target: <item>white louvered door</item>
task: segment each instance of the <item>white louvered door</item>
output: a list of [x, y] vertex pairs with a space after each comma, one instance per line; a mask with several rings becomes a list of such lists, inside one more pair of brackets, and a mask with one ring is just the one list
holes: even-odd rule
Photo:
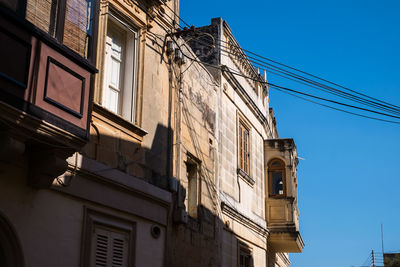
[[129, 235], [126, 233], [122, 233], [110, 230], [110, 229], [99, 227], [95, 227], [94, 232], [92, 243], [92, 250], [91, 267], [127, 267], [128, 261], [128, 253]]

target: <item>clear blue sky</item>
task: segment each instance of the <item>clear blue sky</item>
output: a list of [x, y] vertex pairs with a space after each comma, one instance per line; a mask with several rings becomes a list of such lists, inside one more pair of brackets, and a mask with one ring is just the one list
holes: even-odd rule
[[[293, 137], [297, 144], [299, 156], [306, 159], [299, 164], [298, 181], [301, 232], [306, 245], [302, 254], [291, 254], [292, 267], [324, 267], [359, 266], [364, 262], [372, 249], [381, 252], [380, 223], [384, 224], [385, 251], [400, 251], [400, 126], [356, 117], [311, 104], [270, 89], [271, 105], [275, 110], [281, 137]], [[400, 106], [400, 0], [379, 0], [279, 1], [265, 0], [251, 1], [205, 0], [201, 1], [181, 0], [181, 16], [188, 22], [196, 26], [208, 25], [212, 17], [221, 17], [228, 22], [235, 36], [243, 48], [320, 76], [350, 88]], [[269, 81], [295, 89], [300, 88], [316, 94], [319, 92], [269, 75]]]

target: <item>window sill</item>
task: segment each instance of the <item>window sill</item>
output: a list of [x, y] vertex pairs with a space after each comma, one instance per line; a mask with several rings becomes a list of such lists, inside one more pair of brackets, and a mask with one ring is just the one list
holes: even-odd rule
[[237, 171], [238, 176], [251, 186], [253, 186], [255, 183], [255, 181], [244, 171], [240, 168], [238, 168]]
[[294, 201], [295, 198], [291, 196], [283, 195], [273, 195], [269, 194], [268, 197], [272, 199], [283, 199], [291, 201]]
[[269, 194], [269, 198], [282, 199], [286, 198], [286, 196], [284, 195], [277, 195]]
[[142, 138], [143, 137], [148, 134], [147, 133], [147, 132], [138, 126], [128, 121], [122, 117], [110, 111], [99, 104], [95, 103], [93, 103], [93, 111], [106, 118], [110, 121], [117, 125], [118, 128], [122, 128], [126, 130], [125, 131], [134, 133], [135, 134]]

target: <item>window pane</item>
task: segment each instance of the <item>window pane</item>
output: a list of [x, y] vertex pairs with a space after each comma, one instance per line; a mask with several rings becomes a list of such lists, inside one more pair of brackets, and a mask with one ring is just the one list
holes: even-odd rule
[[28, 0], [27, 3], [26, 15], [26, 19], [40, 29], [53, 36], [54, 36], [55, 23], [56, 19], [57, 7], [57, 0]]
[[111, 59], [110, 74], [110, 85], [116, 89], [114, 90], [120, 91], [120, 73], [122, 65], [120, 60], [115, 59], [112, 55]]
[[118, 113], [119, 101], [119, 92], [115, 90], [110, 88], [109, 95], [108, 106], [107, 106], [112, 112], [117, 113]]
[[271, 173], [272, 183], [272, 194], [275, 195], [283, 195], [283, 187], [282, 172], [273, 172]]
[[70, 48], [79, 54], [83, 57], [88, 58], [88, 49], [90, 38], [92, 35], [92, 25], [94, 5], [94, 0], [67, 0], [66, 6], [66, 10], [64, 30], [64, 34], [63, 43]]

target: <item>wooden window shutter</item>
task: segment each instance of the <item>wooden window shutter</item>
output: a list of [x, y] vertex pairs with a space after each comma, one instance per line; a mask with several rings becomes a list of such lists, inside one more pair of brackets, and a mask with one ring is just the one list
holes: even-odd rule
[[91, 267], [127, 267], [128, 261], [128, 251], [129, 237], [128, 233], [117, 232], [106, 228], [99, 227], [95, 227], [94, 231], [93, 240], [93, 250], [91, 262]]
[[123, 267], [127, 266], [128, 254], [128, 248], [127, 250], [128, 244], [128, 236], [126, 235], [122, 235], [115, 233], [113, 233], [112, 242], [112, 267]]
[[243, 125], [241, 121], [239, 123], [239, 159], [240, 163], [239, 166], [242, 170], [248, 174], [249, 174], [249, 168], [250, 170], [249, 161], [249, 156], [250, 158], [249, 149], [249, 130]]
[[96, 233], [95, 238], [95, 253], [94, 258], [92, 261], [96, 267], [107, 267], [108, 265], [108, 253], [109, 249], [108, 247], [109, 239], [108, 235], [107, 235], [103, 233]]
[[244, 156], [245, 164], [245, 172], [248, 173], [249, 173], [249, 131], [246, 129], [244, 129], [244, 133], [245, 139], [244, 141], [245, 145], [245, 152]]
[[243, 146], [243, 129], [241, 123], [239, 126], [239, 139], [240, 155], [240, 168], [243, 169], [244, 169], [243, 154], [244, 153]]

